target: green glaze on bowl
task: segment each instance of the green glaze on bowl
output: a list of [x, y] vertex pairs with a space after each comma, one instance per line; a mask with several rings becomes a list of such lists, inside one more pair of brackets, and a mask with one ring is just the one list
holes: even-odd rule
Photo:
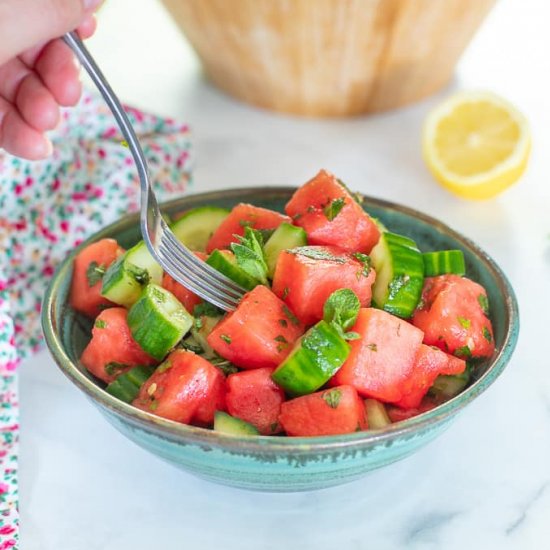
[[[112, 237], [127, 248], [141, 239], [137, 215], [130, 215], [107, 227], [86, 241], [68, 257], [55, 274], [44, 299], [42, 321], [46, 342], [55, 360], [65, 375], [85, 393], [111, 424], [137, 444], [166, 460], [194, 474], [215, 482], [249, 489], [271, 491], [298, 491], [322, 488], [351, 481], [374, 469], [391, 463], [407, 456], [436, 437], [447, 427], [454, 416], [496, 380], [508, 362], [516, 344], [519, 328], [518, 307], [512, 288], [503, 273], [491, 258], [473, 243], [438, 221], [408, 208], [365, 196], [364, 208], [393, 231], [412, 237], [423, 251], [460, 248], [464, 251], [468, 276], [484, 286], [488, 293], [497, 351], [492, 359], [476, 369], [476, 379], [463, 393], [433, 410], [385, 429], [329, 437], [299, 438], [258, 436], [245, 438], [233, 437], [205, 429], [176, 423], [137, 409], [114, 398], [79, 364], [79, 357], [90, 337], [91, 321], [74, 312], [68, 303], [73, 258], [80, 249], [101, 238]], [[295, 189], [275, 187], [258, 189], [240, 189], [189, 196], [163, 204], [163, 211], [171, 216], [197, 206], [207, 204], [230, 207], [242, 201], [281, 211]]]

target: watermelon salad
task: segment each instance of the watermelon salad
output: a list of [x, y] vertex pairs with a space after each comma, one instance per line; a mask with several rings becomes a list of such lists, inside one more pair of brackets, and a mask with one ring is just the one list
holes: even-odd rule
[[460, 393], [468, 385], [478, 361], [492, 357], [495, 347], [486, 290], [466, 276], [464, 257], [461, 250], [421, 251], [410, 237], [392, 232], [366, 213], [359, 200], [340, 180], [323, 170], [295, 192], [281, 213], [249, 204], [238, 204], [231, 210], [208, 205], [189, 210], [171, 224], [175, 235], [204, 261], [242, 286], [247, 291], [235, 311], [226, 313], [207, 303], [170, 277], [152, 258], [143, 241], [126, 251], [109, 237], [96, 242], [79, 251], [74, 263], [70, 302], [75, 311], [94, 319], [91, 338], [81, 356], [81, 363], [113, 396], [149, 413], [171, 420], [240, 436], [257, 435], [320, 436], [383, 428], [429, 410]]

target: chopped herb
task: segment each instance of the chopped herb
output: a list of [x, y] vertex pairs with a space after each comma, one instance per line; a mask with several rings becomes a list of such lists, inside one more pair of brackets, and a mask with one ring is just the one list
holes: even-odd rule
[[344, 333], [343, 334], [344, 339], [348, 341], [360, 339], [361, 338], [360, 334], [356, 332], [349, 331]]
[[172, 367], [172, 362], [168, 360], [166, 361], [165, 361], [158, 366], [156, 372], [161, 373], [165, 372], [166, 371]]
[[367, 345], [367, 348], [371, 350], [372, 351], [377, 352], [377, 345], [375, 343], [371, 343]]
[[364, 201], [364, 197], [359, 193], [352, 192], [348, 187], [342, 180], [338, 179], [337, 178], [338, 183], [349, 193], [354, 200], [356, 202], [361, 205]]
[[322, 397], [329, 407], [335, 409], [338, 407], [341, 397], [341, 391], [335, 388], [331, 390], [325, 391], [322, 395]]
[[176, 346], [180, 349], [184, 349], [191, 352], [198, 354], [205, 353], [202, 347], [192, 336], [180, 341], [180, 343]]
[[341, 211], [345, 204], [345, 198], [338, 198], [331, 201], [328, 205], [324, 207], [323, 211], [325, 215], [329, 221], [333, 221], [338, 215]]
[[128, 148], [129, 148], [129, 144], [126, 140], [122, 140], [120, 143], [123, 147]]
[[196, 317], [193, 322], [193, 325], [196, 330], [200, 330], [204, 325], [203, 319], [200, 317]]
[[284, 336], [283, 335], [279, 335], [274, 338], [275, 341], [283, 343], [288, 344], [288, 342]]
[[159, 404], [157, 400], [153, 400], [150, 405], [149, 408], [151, 411], [155, 411], [158, 407], [158, 403]]
[[129, 366], [130, 365], [120, 363], [118, 362], [110, 362], [105, 365], [104, 369], [105, 373], [109, 376], [113, 376], [128, 368]]
[[287, 251], [288, 253], [300, 255], [310, 259], [317, 260], [321, 260], [332, 261], [338, 263], [343, 264], [347, 262], [346, 258], [336, 256], [325, 250], [313, 247], [307, 246], [293, 248]]
[[454, 354], [459, 357], [471, 357], [471, 351], [467, 344], [455, 350]]
[[483, 294], [478, 295], [478, 302], [484, 314], [487, 315], [489, 314], [489, 304], [487, 296]]
[[219, 356], [216, 356], [210, 360], [211, 363], [220, 370], [221, 370], [225, 377], [226, 376], [238, 372], [238, 368], [227, 360]]
[[394, 298], [401, 289], [401, 288], [407, 284], [410, 278], [407, 274], [403, 274], [393, 278], [389, 285], [389, 292], [388, 299], [391, 300]]
[[340, 327], [344, 331], [353, 326], [356, 322], [360, 307], [360, 302], [358, 297], [351, 289], [343, 288], [335, 291], [329, 296], [325, 302], [323, 310], [323, 317], [326, 322]]
[[285, 305], [283, 305], [282, 310], [283, 308], [283, 312], [293, 325], [298, 326], [300, 323], [299, 319], [295, 316], [291, 310]]
[[267, 273], [268, 269], [263, 250], [263, 238], [261, 233], [246, 226], [244, 236], [238, 236], [240, 243], [232, 243], [231, 248], [235, 256], [238, 265], [251, 276], [256, 279], [262, 284], [267, 284]]
[[283, 328], [287, 328], [288, 326], [288, 321], [284, 319], [279, 319], [279, 323]]
[[248, 227], [253, 227], [255, 223], [255, 222], [248, 220], [243, 219], [238, 221], [240, 226], [245, 228]]
[[465, 329], [469, 329], [471, 325], [471, 321], [469, 319], [459, 316], [457, 316], [457, 319], [461, 326]]
[[293, 216], [292, 215], [292, 219], [296, 221], [297, 220], [301, 218], [302, 216], [302, 214], [300, 213], [298, 213]]
[[217, 307], [210, 303], [206, 302], [202, 302], [194, 306], [193, 313], [194, 317], [199, 317], [203, 316], [210, 317], [217, 317], [221, 315], [220, 311]]
[[230, 336], [223, 334], [219, 336], [222, 340], [228, 344], [231, 344], [232, 341]]
[[490, 343], [492, 342], [492, 336], [489, 330], [485, 325], [482, 330], [483, 337]]
[[315, 208], [313, 205], [309, 205], [307, 208], [307, 213], [314, 213], [316, 209]]
[[103, 329], [107, 327], [107, 323], [103, 320], [99, 319], [97, 319], [94, 324], [94, 327], [101, 329]]
[[[139, 284], [144, 285], [148, 284], [150, 278], [149, 274], [147, 270], [130, 263], [128, 263], [127, 268], [132, 277], [136, 280]], [[165, 298], [163, 294], [162, 302]], [[154, 295], [157, 296], [157, 294]]]
[[165, 303], [167, 298], [166, 294], [159, 289], [154, 287], [149, 287], [153, 296], [154, 299], [160, 303]]
[[102, 280], [106, 270], [105, 266], [94, 261], [92, 261], [89, 265], [86, 271], [86, 275], [88, 283], [88, 285], [90, 288]]
[[371, 269], [371, 259], [368, 255], [358, 252], [353, 254], [353, 257], [357, 260], [362, 264], [362, 269], [358, 273], [358, 281], [361, 276], [368, 277], [370, 273]]
[[289, 289], [290, 288], [286, 287], [283, 289], [282, 298], [284, 301], [287, 297], [289, 293]]

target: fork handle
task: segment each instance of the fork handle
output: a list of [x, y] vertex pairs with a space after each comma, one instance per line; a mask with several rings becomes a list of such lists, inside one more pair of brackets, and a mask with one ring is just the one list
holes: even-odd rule
[[[71, 49], [75, 54], [86, 71], [100, 92], [113, 114], [127, 142], [135, 162], [139, 175], [140, 181], [147, 181], [149, 180], [146, 162], [144, 154], [134, 130], [120, 101], [114, 92], [95, 61], [80, 38], [77, 33], [73, 31], [64, 35], [62, 39]], [[148, 196], [148, 202], [156, 206], [157, 204], [156, 198], [153, 193], [149, 189]]]

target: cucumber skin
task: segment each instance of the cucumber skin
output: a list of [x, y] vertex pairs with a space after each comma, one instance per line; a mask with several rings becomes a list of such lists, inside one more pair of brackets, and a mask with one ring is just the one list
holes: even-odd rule
[[349, 355], [351, 347], [340, 335], [333, 326], [322, 320], [308, 330], [295, 344], [292, 350], [285, 360], [280, 364], [272, 374], [273, 381], [281, 387], [291, 396], [299, 396], [313, 393], [327, 382], [343, 364]]
[[[372, 301], [374, 306], [402, 318], [407, 318], [411, 317], [421, 298], [424, 280], [424, 263], [422, 255], [412, 240], [407, 237], [391, 233], [384, 233], [380, 238], [379, 242], [371, 252], [371, 258], [378, 275], [382, 274], [384, 267], [388, 268], [386, 262], [392, 261], [392, 273], [389, 282], [385, 288], [381, 287], [382, 277], [378, 276], [374, 283]], [[383, 292], [383, 298], [379, 298]]]
[[264, 251], [268, 268], [268, 277], [273, 278], [278, 257], [280, 253], [284, 250], [290, 249], [307, 245], [307, 234], [303, 228], [284, 222], [274, 231], [274, 232], [264, 245]]
[[122, 374], [115, 380], [106, 387], [106, 391], [115, 397], [127, 403], [132, 402], [138, 395], [141, 387], [153, 373], [156, 367], [152, 367], [139, 365]]
[[[193, 323], [193, 318], [169, 291], [151, 283], [145, 289], [138, 300], [129, 310], [127, 319], [130, 330], [134, 339], [145, 352], [156, 360], [162, 360], [167, 354], [182, 338], [189, 330]], [[178, 304], [176, 311], [171, 313], [168, 321], [162, 312], [158, 311], [159, 307], [154, 298], [155, 291], [169, 296], [171, 300]]]
[[232, 257], [227, 255], [222, 251], [216, 249], [211, 253], [206, 261], [206, 263], [226, 276], [238, 284], [246, 290], [251, 290], [262, 283], [247, 273], [234, 261], [232, 261]]
[[466, 271], [465, 266], [464, 253], [460, 250], [445, 250], [441, 251], [424, 253], [423, 258], [425, 270], [425, 276], [428, 277], [437, 276], [445, 274], [453, 274], [461, 276], [464, 276]]
[[236, 417], [234, 417], [222, 411], [216, 411], [214, 417], [214, 424], [213, 429], [221, 433], [237, 436], [251, 436], [260, 435], [256, 427], [249, 423]]
[[[192, 250], [204, 252], [208, 241], [212, 235], [225, 218], [229, 215], [230, 210], [225, 208], [212, 206], [205, 206], [203, 207], [198, 207], [188, 211], [171, 225], [171, 229], [179, 241]], [[198, 239], [192, 239], [189, 233], [190, 229], [195, 230], [198, 225], [200, 231], [193, 231], [200, 236]]]

